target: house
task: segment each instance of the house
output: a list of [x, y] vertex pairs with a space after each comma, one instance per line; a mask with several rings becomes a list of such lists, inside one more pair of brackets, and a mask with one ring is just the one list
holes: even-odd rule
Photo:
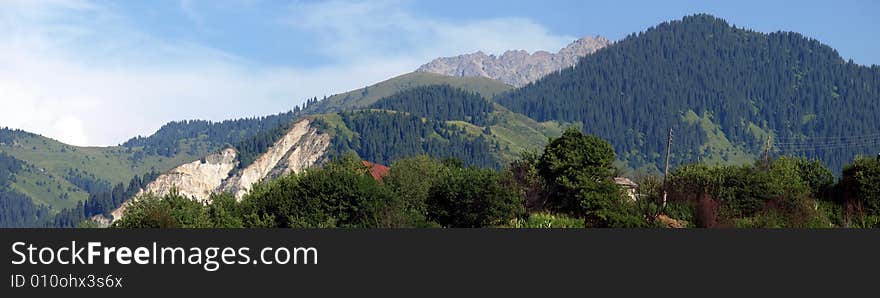
[[362, 164], [370, 170], [370, 173], [374, 179], [381, 182], [383, 177], [387, 175], [390, 168], [384, 165], [374, 163], [367, 161], [362, 161]]
[[615, 177], [614, 180], [615, 184], [622, 188], [628, 197], [633, 201], [637, 201], [636, 189], [638, 185], [628, 178], [624, 177]]

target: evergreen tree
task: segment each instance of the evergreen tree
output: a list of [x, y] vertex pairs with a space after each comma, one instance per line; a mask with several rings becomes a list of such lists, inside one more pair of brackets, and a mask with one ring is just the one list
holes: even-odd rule
[[[834, 49], [796, 33], [782, 32], [766, 34], [730, 26], [724, 21], [708, 15], [693, 15], [678, 21], [667, 22], [628, 37], [581, 60], [576, 66], [551, 74], [532, 84], [497, 97], [496, 101], [516, 112], [522, 113], [539, 121], [557, 120], [581, 123], [585, 132], [609, 140], [633, 169], [648, 165], [663, 169], [665, 148], [668, 128], [675, 130], [674, 165], [700, 161], [708, 157], [704, 147], [722, 146], [709, 143], [708, 133], [721, 133], [736, 146], [756, 156], [762, 151], [766, 135], [759, 131], [774, 133], [780, 153], [818, 158], [837, 172], [858, 154], [875, 153], [880, 150], [874, 137], [880, 113], [880, 67], [866, 67], [844, 61]], [[720, 131], [707, 131], [685, 117], [691, 111], [699, 116], [705, 116], [720, 127]], [[823, 140], [818, 144], [847, 144], [843, 146], [809, 145], [816, 140]]]

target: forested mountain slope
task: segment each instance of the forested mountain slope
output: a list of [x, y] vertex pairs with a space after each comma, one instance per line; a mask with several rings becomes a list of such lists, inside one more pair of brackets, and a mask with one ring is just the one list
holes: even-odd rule
[[298, 105], [294, 110], [273, 115], [220, 121], [191, 120], [175, 121], [164, 125], [155, 133], [148, 137], [135, 137], [122, 144], [122, 147], [140, 149], [146, 155], [174, 156], [184, 151], [190, 155], [201, 156], [228, 146], [233, 146], [240, 152], [242, 159], [241, 167], [246, 166], [276, 141], [290, 126], [295, 119], [302, 114]]
[[777, 142], [773, 154], [793, 154], [819, 158], [837, 172], [857, 154], [877, 154], [880, 149], [880, 104], [880, 66], [867, 67], [844, 61], [834, 49], [797, 33], [781, 32], [766, 34], [736, 27], [709, 15], [693, 15], [678, 21], [667, 22], [633, 35], [582, 59], [576, 66], [547, 76], [535, 83], [496, 97], [498, 103], [540, 121], [559, 120], [583, 123], [584, 131], [610, 140], [621, 158], [634, 168], [661, 169], [669, 128], [674, 129], [673, 164], [680, 164], [702, 160], [723, 161], [747, 160], [761, 153], [767, 137], [772, 135]]
[[558, 122], [539, 123], [527, 117], [512, 112], [479, 94], [444, 84], [423, 86], [407, 89], [379, 99], [364, 109], [321, 115], [318, 122], [333, 135], [333, 151], [336, 155], [353, 150], [361, 158], [375, 163], [389, 164], [400, 158], [425, 154], [438, 158], [452, 157], [461, 160], [465, 165], [498, 168], [517, 157], [525, 150], [535, 150], [545, 145], [548, 137], [559, 136], [563, 125]]
[[490, 98], [497, 94], [514, 88], [502, 82], [487, 78], [477, 77], [456, 77], [424, 72], [414, 72], [395, 77], [370, 86], [340, 94], [335, 95], [319, 100], [315, 98], [304, 111], [308, 113], [317, 114], [365, 108], [382, 98], [390, 96], [396, 93], [418, 87], [434, 85], [447, 85], [480, 94], [486, 98]]

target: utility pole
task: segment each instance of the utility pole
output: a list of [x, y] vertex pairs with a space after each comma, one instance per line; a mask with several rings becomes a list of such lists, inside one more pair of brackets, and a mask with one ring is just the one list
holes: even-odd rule
[[772, 137], [768, 136], [766, 140], [765, 148], [764, 153], [764, 165], [765, 169], [769, 170], [770, 168], [770, 156], [769, 154], [771, 149], [771, 145]]
[[670, 164], [671, 148], [673, 137], [673, 131], [671, 127], [669, 130], [667, 146], [666, 151], [666, 155], [665, 170], [663, 184], [663, 192], [662, 203], [661, 208], [665, 208], [667, 201], [667, 196], [668, 192], [667, 181], [669, 173]]

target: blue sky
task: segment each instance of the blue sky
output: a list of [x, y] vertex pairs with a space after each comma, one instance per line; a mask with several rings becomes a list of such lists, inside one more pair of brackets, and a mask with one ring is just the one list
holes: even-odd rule
[[880, 11], [879, 1], [410, 1], [403, 0], [361, 1], [158, 0], [148, 1], [50, 0], [0, 0], [0, 107], [0, 125], [21, 128], [77, 145], [114, 145], [136, 135], [149, 135], [168, 121], [194, 118], [215, 120], [275, 113], [288, 110], [308, 97], [328, 95], [354, 89], [410, 71], [436, 57], [480, 51], [499, 54], [508, 49], [555, 51], [578, 37], [598, 34], [616, 40], [664, 21], [700, 12], [710, 13], [739, 26], [766, 32], [781, 30], [801, 32], [837, 49], [843, 57], [861, 64], [880, 64], [880, 42], [877, 18], [870, 14]]

